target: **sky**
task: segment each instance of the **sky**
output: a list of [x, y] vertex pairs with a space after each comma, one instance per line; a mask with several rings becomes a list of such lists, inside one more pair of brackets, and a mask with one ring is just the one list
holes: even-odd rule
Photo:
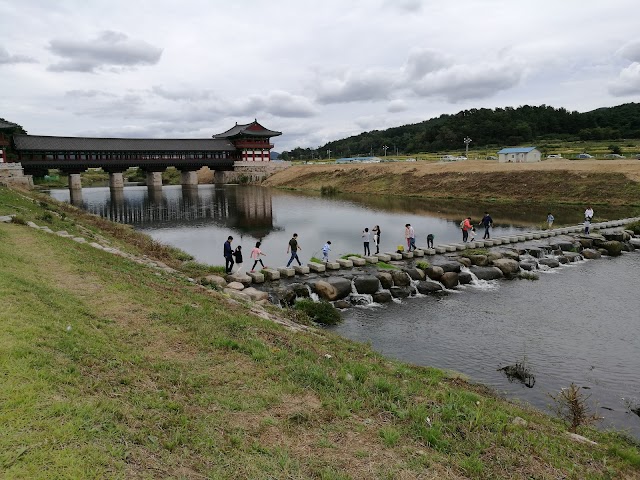
[[0, 0], [0, 117], [21, 125], [32, 135], [171, 138], [204, 138], [256, 119], [264, 126], [284, 133], [273, 139], [276, 151], [322, 146], [327, 142], [370, 131], [408, 124], [466, 109], [545, 104], [580, 111], [640, 101], [640, 36], [637, 0], [325, 0], [319, 1], [291, 0], [153, 0]]

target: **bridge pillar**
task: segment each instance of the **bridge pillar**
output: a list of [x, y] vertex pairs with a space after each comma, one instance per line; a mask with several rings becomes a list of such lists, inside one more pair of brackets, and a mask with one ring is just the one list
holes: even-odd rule
[[214, 173], [214, 183], [217, 184], [223, 184], [225, 179], [225, 175], [224, 171], [216, 170]]
[[198, 185], [198, 181], [197, 172], [193, 171], [183, 171], [185, 170], [181, 171], [181, 182], [183, 186], [196, 186]]
[[69, 173], [68, 176], [68, 181], [69, 189], [72, 190], [82, 190], [81, 177], [80, 173]]
[[146, 182], [148, 187], [162, 187], [162, 172], [156, 172], [148, 171], [146, 174]]
[[75, 206], [78, 207], [82, 208], [83, 204], [83, 200], [82, 189], [80, 188], [70, 188], [70, 203]]
[[111, 189], [122, 189], [124, 186], [123, 173], [121, 172], [110, 172], [109, 175], [109, 185]]
[[162, 203], [163, 195], [162, 187], [160, 186], [156, 186], [150, 185], [147, 187], [148, 191], [148, 197], [151, 203], [155, 204], [157, 205]]

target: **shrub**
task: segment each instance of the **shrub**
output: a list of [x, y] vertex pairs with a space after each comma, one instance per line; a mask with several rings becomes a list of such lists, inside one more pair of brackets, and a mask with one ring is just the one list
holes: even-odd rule
[[581, 388], [572, 383], [568, 388], [563, 388], [556, 396], [549, 394], [555, 403], [555, 408], [556, 412], [560, 418], [569, 424], [569, 431], [575, 433], [578, 427], [582, 425], [588, 425], [603, 419], [595, 414], [590, 412], [587, 402], [591, 395], [585, 395], [581, 392]]
[[625, 228], [625, 229], [633, 231], [635, 235], [640, 235], [640, 221], [636, 222], [635, 222], [628, 224]]
[[430, 266], [430, 264], [428, 262], [424, 261], [420, 261], [416, 263], [416, 267], [422, 270], [427, 270]]
[[16, 215], [12, 217], [12, 223], [14, 223], [22, 225], [26, 225], [27, 222], [25, 218], [24, 220], [24, 217], [17, 215]]
[[334, 186], [326, 186], [322, 185], [320, 191], [321, 195], [329, 196], [334, 195], [340, 192], [338, 188]]
[[330, 303], [325, 301], [315, 302], [309, 299], [303, 299], [295, 303], [295, 309], [302, 311], [311, 319], [315, 322], [325, 325], [333, 325], [339, 323], [341, 320], [340, 314]]

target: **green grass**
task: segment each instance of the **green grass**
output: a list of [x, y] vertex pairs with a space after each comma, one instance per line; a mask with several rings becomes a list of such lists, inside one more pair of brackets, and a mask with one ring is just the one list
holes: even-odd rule
[[[194, 285], [180, 275], [166, 274], [83, 244], [17, 224], [0, 224], [0, 426], [0, 478], [218, 478], [450, 478], [636, 478], [640, 473], [639, 445], [621, 435], [586, 428], [579, 431], [600, 444], [597, 448], [572, 442], [565, 435], [562, 423], [532, 409], [503, 401], [490, 391], [432, 368], [414, 366], [383, 357], [366, 345], [355, 343], [320, 329], [292, 329], [257, 316], [220, 293]], [[50, 212], [52, 228], [102, 239], [131, 254], [146, 255], [181, 269], [184, 263], [178, 251], [162, 249], [125, 228], [101, 222], [77, 210], [0, 188], [0, 215], [16, 213], [29, 221]], [[530, 427], [512, 424], [516, 416], [526, 419]], [[270, 315], [287, 315], [287, 311], [269, 308]], [[187, 262], [184, 275], [200, 268]]]
[[387, 270], [397, 270], [400, 268], [394, 265], [390, 264], [389, 264], [385, 262], [379, 261], [374, 265], [380, 269]]

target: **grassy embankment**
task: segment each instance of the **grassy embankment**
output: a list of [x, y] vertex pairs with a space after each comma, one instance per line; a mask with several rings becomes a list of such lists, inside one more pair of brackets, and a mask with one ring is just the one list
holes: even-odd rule
[[[481, 387], [475, 387], [435, 369], [417, 367], [386, 359], [365, 345], [356, 344], [320, 330], [294, 330], [259, 317], [215, 291], [199, 288], [180, 275], [164, 273], [90, 246], [15, 223], [0, 223], [0, 426], [0, 478], [268, 478], [637, 478], [640, 474], [639, 446], [615, 433], [586, 429], [579, 431], [600, 444], [596, 446], [580, 444], [567, 438], [563, 424], [535, 411], [507, 403]], [[51, 201], [38, 203], [0, 187], [0, 215], [18, 214], [21, 220], [30, 220], [139, 255], [146, 254], [195, 276], [206, 271], [175, 250], [164, 248], [140, 234]], [[525, 427], [512, 421], [518, 416], [529, 422]]]
[[296, 166], [277, 173], [265, 181], [263, 185], [281, 188], [318, 191], [329, 188], [342, 192], [363, 194], [409, 196], [430, 199], [451, 199], [472, 200], [476, 202], [515, 202], [521, 205], [533, 202], [543, 204], [562, 204], [634, 206], [640, 205], [640, 160], [602, 161], [579, 161], [557, 160], [526, 164], [499, 164], [494, 161], [469, 161], [446, 163], [425, 162], [342, 165], [310, 165]]

